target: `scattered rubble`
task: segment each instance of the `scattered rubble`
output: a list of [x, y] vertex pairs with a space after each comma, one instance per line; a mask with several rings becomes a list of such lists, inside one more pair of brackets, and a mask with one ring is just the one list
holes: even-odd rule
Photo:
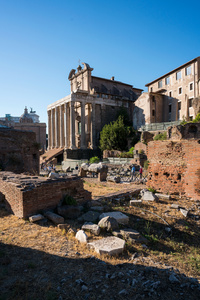
[[114, 217], [108, 216], [106, 217], [104, 217], [99, 221], [98, 226], [103, 229], [108, 230], [106, 231], [110, 232], [119, 228], [118, 222], [117, 221]]

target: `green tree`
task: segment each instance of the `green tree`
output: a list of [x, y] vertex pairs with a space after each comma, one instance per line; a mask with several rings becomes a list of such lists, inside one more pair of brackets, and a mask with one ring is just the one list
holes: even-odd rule
[[127, 149], [128, 138], [129, 134], [127, 127], [124, 124], [123, 117], [120, 115], [116, 121], [112, 122], [111, 123], [104, 126], [100, 134], [100, 147], [102, 151], [105, 150], [111, 150], [113, 149], [122, 151]]

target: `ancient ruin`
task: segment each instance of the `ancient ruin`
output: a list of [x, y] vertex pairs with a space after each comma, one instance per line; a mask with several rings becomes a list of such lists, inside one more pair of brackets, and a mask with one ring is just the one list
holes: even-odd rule
[[185, 196], [193, 199], [200, 200], [200, 123], [189, 123], [182, 126], [168, 128], [168, 140], [164, 141], [152, 141], [148, 143], [148, 152], [147, 154], [149, 162], [149, 174], [147, 186], [164, 193], [173, 194], [185, 195]]
[[0, 170], [7, 171], [11, 171], [16, 173], [20, 173], [27, 172], [31, 174], [39, 174], [39, 149], [38, 144], [36, 140], [36, 136], [34, 132], [30, 132], [26, 131], [16, 130], [9, 128], [0, 128]]

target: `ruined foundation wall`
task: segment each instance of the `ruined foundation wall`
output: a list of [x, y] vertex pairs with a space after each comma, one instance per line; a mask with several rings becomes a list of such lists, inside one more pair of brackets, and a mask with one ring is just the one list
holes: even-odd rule
[[79, 178], [75, 178], [57, 179], [52, 180], [40, 177], [27, 177], [23, 175], [19, 175], [9, 172], [0, 172], [0, 191], [4, 196], [7, 203], [10, 207], [11, 211], [17, 216], [21, 218], [25, 218], [36, 213], [42, 212], [43, 210], [55, 208], [61, 201], [64, 195], [70, 195], [77, 200], [77, 203], [81, 203], [87, 200], [91, 199], [91, 193], [83, 189], [83, 181]]
[[200, 200], [200, 145], [198, 140], [182, 140], [180, 141], [154, 141], [148, 143], [148, 150], [147, 154], [149, 162], [149, 176], [147, 184], [148, 187], [151, 187], [163, 193], [176, 194], [184, 195], [191, 198]]

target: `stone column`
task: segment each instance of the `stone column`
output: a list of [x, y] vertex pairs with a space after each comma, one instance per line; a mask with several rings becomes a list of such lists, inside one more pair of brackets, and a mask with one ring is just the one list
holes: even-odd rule
[[85, 127], [85, 104], [84, 102], [80, 102], [81, 106], [81, 144], [80, 148], [82, 149], [86, 149], [87, 148], [86, 145]]
[[71, 101], [70, 104], [70, 149], [76, 149], [75, 142], [75, 117], [74, 106], [74, 102]]
[[95, 103], [92, 103], [91, 107], [92, 106], [91, 121], [91, 147], [92, 149], [96, 149], [96, 143], [95, 136], [96, 138], [95, 125]]
[[60, 147], [63, 147], [64, 145], [63, 135], [65, 135], [63, 133], [64, 129], [63, 114], [62, 104], [60, 107]]
[[48, 150], [52, 149], [51, 148], [52, 141], [51, 134], [51, 110], [49, 110], [48, 113]]
[[58, 125], [58, 107], [55, 107], [55, 147], [58, 148], [58, 143], [59, 145], [58, 140], [58, 128], [59, 130]]
[[51, 148], [52, 150], [55, 146], [55, 142], [54, 144], [55, 139], [54, 132], [55, 132], [54, 125], [54, 109], [52, 109], [51, 112]]
[[67, 134], [68, 130], [67, 132], [68, 126], [67, 127], [68, 120], [67, 107], [67, 103], [65, 103], [64, 106], [64, 140], [65, 148], [69, 147], [68, 146], [67, 139]]

